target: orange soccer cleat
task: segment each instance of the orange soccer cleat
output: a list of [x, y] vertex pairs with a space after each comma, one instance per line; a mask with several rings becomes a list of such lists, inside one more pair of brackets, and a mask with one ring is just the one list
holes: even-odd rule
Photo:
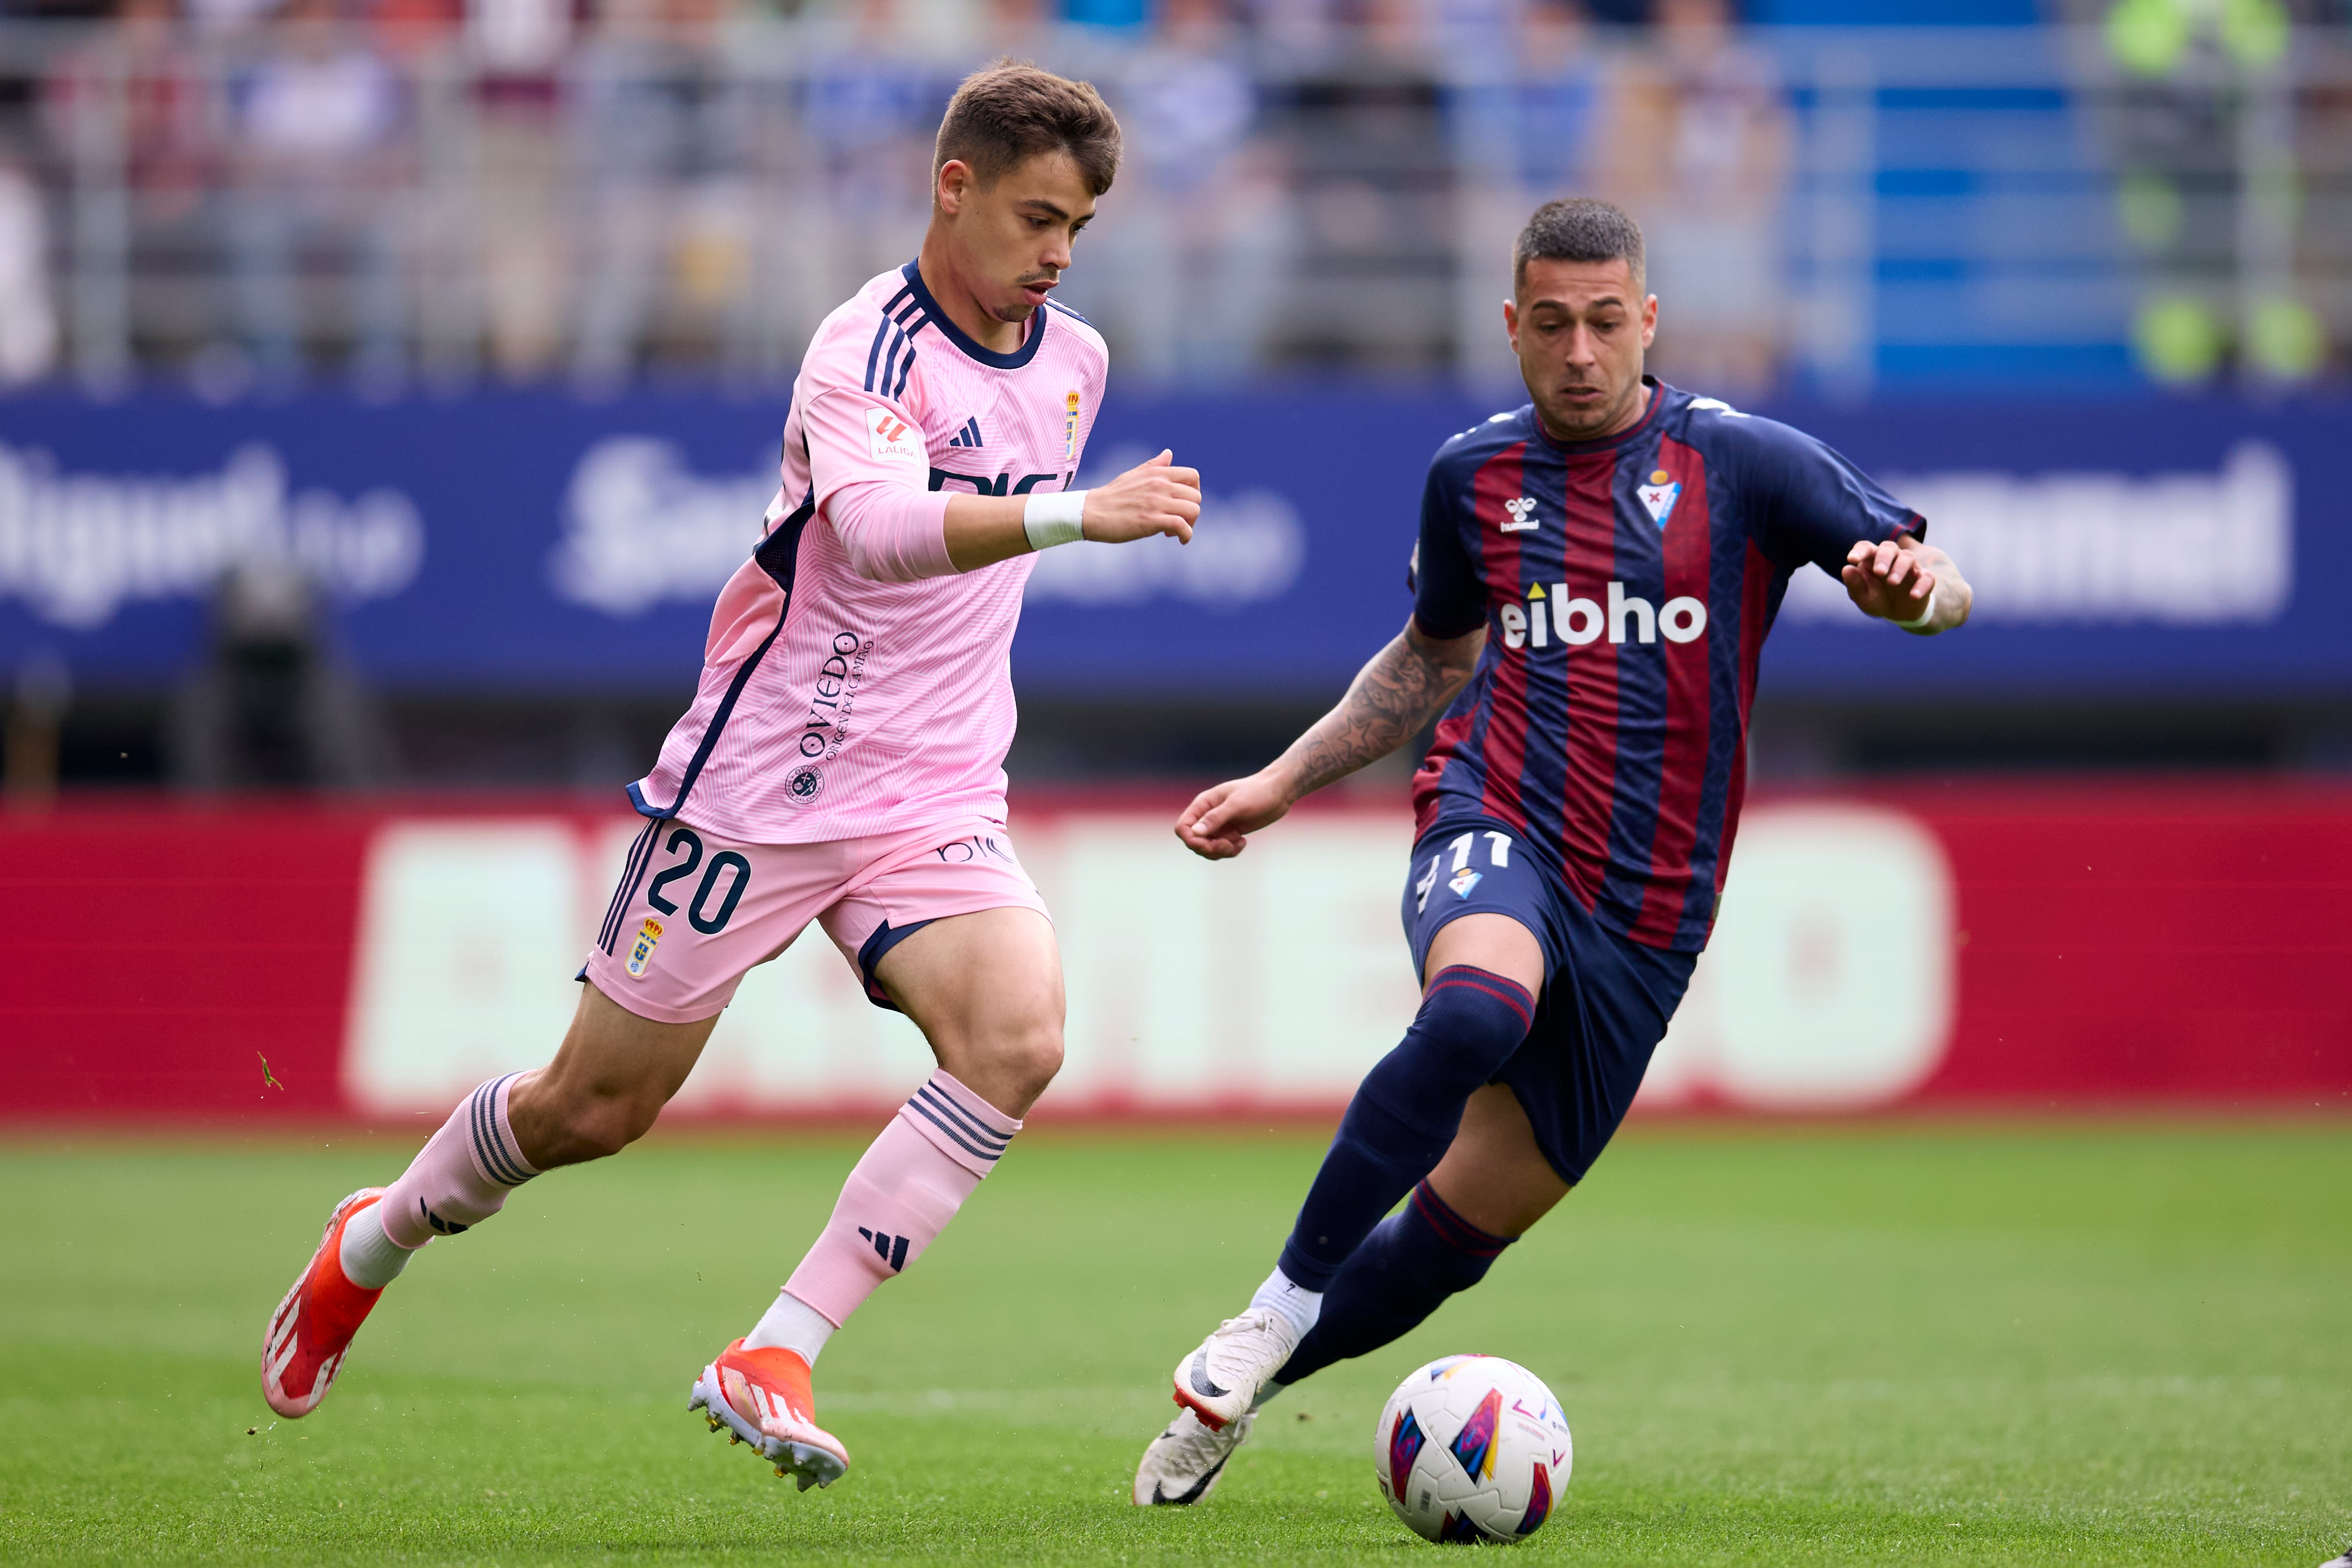
[[384, 1189], [367, 1187], [342, 1199], [331, 1214], [320, 1246], [269, 1321], [261, 1362], [264, 1393], [270, 1408], [282, 1417], [298, 1418], [315, 1409], [331, 1387], [352, 1340], [381, 1296], [383, 1289], [362, 1289], [346, 1279], [338, 1258], [344, 1228], [352, 1217], [380, 1200]]
[[814, 1423], [810, 1368], [798, 1353], [783, 1348], [746, 1349], [738, 1338], [703, 1372], [691, 1391], [689, 1410], [702, 1410], [712, 1432], [728, 1427], [731, 1443], [748, 1443], [774, 1466], [778, 1477], [793, 1476], [803, 1491], [812, 1486], [826, 1487], [845, 1473], [850, 1460], [845, 1445]]

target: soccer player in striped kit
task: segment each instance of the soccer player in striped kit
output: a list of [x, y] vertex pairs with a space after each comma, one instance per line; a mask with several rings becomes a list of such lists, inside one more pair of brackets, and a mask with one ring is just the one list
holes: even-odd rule
[[1402, 633], [1363, 668], [1343, 701], [1265, 770], [1200, 795], [1177, 823], [1178, 837], [1206, 858], [1228, 858], [1304, 795], [1402, 745], [1444, 714], [1412, 789], [1418, 826], [1401, 910], [1424, 998], [1410, 1031], [1360, 1084], [1268, 1281], [1173, 1371], [1178, 1419], [1148, 1447], [1134, 1484], [1138, 1504], [1192, 1504], [1209, 1493], [1263, 1399], [1325, 1366], [1393, 1341], [1484, 1276], [1495, 1258], [1580, 1181], [1622, 1121], [1713, 923], [1743, 792], [1747, 730], [1762, 643], [1792, 573], [1810, 563], [1841, 576], [1859, 609], [1923, 637], [1963, 625], [1971, 593], [1946, 552], [1923, 543], [1927, 521], [1810, 436], [1643, 375], [1659, 302], [1645, 293], [1641, 231], [1613, 205], [1577, 199], [1539, 208], [1518, 238], [1505, 321], [1533, 401], [1446, 441], [1430, 466], [1412, 567], [1413, 613]]
[[742, 975], [819, 921], [879, 1005], [902, 1009], [922, 1027], [940, 1065], [857, 1163], [821, 1234], [772, 1306], [694, 1379], [689, 1404], [805, 1487], [838, 1479], [850, 1456], [814, 1419], [811, 1371], [824, 1344], [879, 1282], [910, 1266], [994, 1165], [1062, 1060], [1063, 988], [1053, 930], [1006, 834], [1003, 760], [1014, 726], [1008, 653], [1034, 551], [1076, 540], [1189, 539], [1201, 500], [1197, 475], [1160, 456], [1090, 492], [1070, 489], [1105, 388], [1103, 339], [1050, 296], [1118, 162], [1118, 127], [1092, 87], [1010, 63], [975, 74], [954, 95], [937, 139], [933, 219], [918, 259], [872, 280], [824, 322], [807, 351], [783, 432], [781, 483], [752, 552], [718, 597], [698, 697], [630, 797], [646, 819], [586, 965], [578, 1015], [551, 1066], [482, 1084], [389, 1189], [364, 1189], [336, 1206], [319, 1250], [269, 1321], [261, 1367], [267, 1398], [282, 1415], [305, 1415], [323, 1398], [361, 1322], [416, 1248], [488, 1220], [519, 1184], [551, 1168], [613, 1154], [644, 1133], [685, 1079]]

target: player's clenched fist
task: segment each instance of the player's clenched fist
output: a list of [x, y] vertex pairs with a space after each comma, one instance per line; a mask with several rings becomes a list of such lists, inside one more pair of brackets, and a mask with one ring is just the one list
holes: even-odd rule
[[1204, 858], [1220, 859], [1238, 855], [1245, 846], [1246, 836], [1281, 818], [1292, 804], [1292, 797], [1265, 771], [1246, 778], [1218, 784], [1198, 795], [1181, 816], [1174, 829], [1181, 841]]
[[1201, 510], [1202, 492], [1197, 469], [1172, 465], [1172, 451], [1167, 450], [1087, 492], [1083, 519], [1084, 538], [1118, 543], [1165, 533], [1188, 543]]
[[1922, 558], [1925, 552], [1893, 541], [1875, 542], [1864, 540], [1853, 545], [1840, 575], [1853, 603], [1867, 615], [1899, 622], [1911, 621], [1926, 608], [1936, 584], [1936, 575]]

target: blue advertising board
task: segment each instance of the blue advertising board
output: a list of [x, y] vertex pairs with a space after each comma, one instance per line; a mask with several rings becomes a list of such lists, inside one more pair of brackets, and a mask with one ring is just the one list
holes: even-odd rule
[[[752, 545], [773, 483], [782, 400], [650, 395], [595, 403], [551, 395], [488, 393], [371, 406], [331, 397], [215, 406], [158, 393], [103, 403], [48, 395], [0, 402], [0, 668], [52, 653], [85, 685], [162, 687], [202, 646], [205, 596], [226, 566], [258, 551], [299, 561], [331, 603], [338, 642], [362, 674], [391, 689], [671, 692], [691, 684], [715, 590]], [[1859, 619], [1827, 576], [1802, 573], [1766, 652], [1766, 688], [1778, 694], [1857, 698], [1901, 690], [1989, 698], [2352, 694], [2352, 622], [2336, 593], [2352, 565], [2352, 410], [2338, 405], [2120, 400], [2065, 405], [1907, 403], [1769, 410], [1836, 445], [1919, 509], [1979, 588], [1979, 615], [1963, 637], [1923, 643]], [[1068, 546], [1041, 558], [1016, 647], [1016, 677], [1029, 693], [1249, 698], [1332, 693], [1406, 617], [1404, 577], [1424, 465], [1437, 444], [1493, 410], [1460, 393], [1265, 387], [1223, 395], [1113, 397], [1096, 426], [1087, 468], [1097, 479], [1167, 446], [1203, 471], [1208, 506], [1193, 545]]]

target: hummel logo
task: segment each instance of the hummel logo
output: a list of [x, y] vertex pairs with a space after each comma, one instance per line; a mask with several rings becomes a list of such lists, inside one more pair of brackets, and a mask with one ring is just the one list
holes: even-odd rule
[[903, 1236], [897, 1237], [877, 1233], [863, 1226], [857, 1229], [860, 1236], [871, 1242], [877, 1253], [895, 1273], [902, 1270], [906, 1260], [910, 1239]]
[[1532, 516], [1537, 503], [1532, 498], [1521, 496], [1505, 500], [1504, 507], [1510, 520], [1499, 524], [1500, 532], [1511, 532], [1538, 529], [1541, 523]]
[[946, 444], [952, 447], [977, 448], [984, 444], [975, 417], [971, 417], [958, 433]]

